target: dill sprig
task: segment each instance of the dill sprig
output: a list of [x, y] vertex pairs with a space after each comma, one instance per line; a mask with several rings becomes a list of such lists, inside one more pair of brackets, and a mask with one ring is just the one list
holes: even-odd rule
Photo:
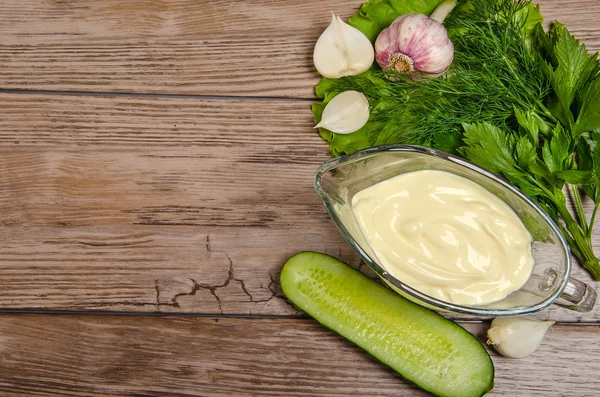
[[470, 3], [473, 7], [461, 7], [445, 21], [455, 48], [455, 58], [451, 67], [444, 77], [414, 81], [393, 73], [373, 70], [366, 74], [337, 80], [334, 91], [356, 90], [364, 93], [369, 100], [372, 110], [371, 120], [382, 123], [384, 127], [380, 132], [376, 143], [406, 143], [433, 146], [446, 151], [454, 151], [459, 145], [464, 123], [485, 122], [515, 128], [514, 108], [537, 109], [543, 117], [555, 121], [542, 101], [551, 90], [541, 65], [542, 59], [529, 51], [527, 47], [527, 36], [524, 27], [527, 15], [525, 11], [528, 2], [484, 1], [476, 0]]

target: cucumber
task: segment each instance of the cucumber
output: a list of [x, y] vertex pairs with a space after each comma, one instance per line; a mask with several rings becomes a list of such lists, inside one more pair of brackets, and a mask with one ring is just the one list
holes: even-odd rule
[[397, 371], [403, 378], [436, 395], [447, 397], [463, 397], [480, 396], [493, 389], [494, 367], [488, 352], [476, 338], [457, 324], [431, 311], [409, 301], [363, 275], [358, 271], [330, 256], [314, 252], [302, 252], [291, 258], [283, 267], [280, 279], [283, 292], [292, 303], [322, 324], [359, 346], [385, 364]]

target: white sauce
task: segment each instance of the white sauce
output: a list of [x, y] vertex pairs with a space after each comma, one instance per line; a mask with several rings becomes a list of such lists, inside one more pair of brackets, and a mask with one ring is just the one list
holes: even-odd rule
[[352, 209], [364, 236], [377, 256], [380, 265], [402, 282], [430, 296], [452, 303], [466, 305], [479, 305], [498, 301], [522, 287], [530, 276], [534, 262], [531, 252], [532, 237], [513, 210], [500, 199], [481, 186], [465, 178], [444, 171], [424, 170], [399, 175], [358, 192], [352, 199]]

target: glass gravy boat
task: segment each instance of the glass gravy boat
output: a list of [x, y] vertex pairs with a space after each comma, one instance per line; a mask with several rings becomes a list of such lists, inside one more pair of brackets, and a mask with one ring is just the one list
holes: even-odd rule
[[[421, 305], [437, 310], [483, 316], [503, 316], [533, 313], [544, 309], [553, 303], [577, 311], [586, 312], [592, 309], [596, 300], [596, 293], [591, 286], [570, 277], [571, 261], [568, 244], [553, 221], [542, 209], [519, 190], [494, 174], [463, 159], [430, 148], [408, 145], [387, 145], [364, 150], [328, 161], [319, 168], [315, 176], [315, 187], [326, 208], [342, 235], [370, 268], [391, 288], [405, 297]], [[359, 191], [400, 174], [421, 170], [437, 170], [450, 172], [474, 181], [507, 203], [520, 218], [533, 237], [532, 252], [535, 262], [532, 274], [524, 286], [501, 300], [487, 305], [471, 306], [454, 304], [431, 297], [413, 288], [391, 275], [378, 263], [376, 254], [363, 236], [351, 208], [352, 197]]]

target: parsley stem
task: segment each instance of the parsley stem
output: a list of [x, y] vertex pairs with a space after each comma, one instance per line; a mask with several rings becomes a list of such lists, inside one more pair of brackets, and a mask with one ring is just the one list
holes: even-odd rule
[[588, 239], [592, 239], [591, 238], [595, 221], [599, 206], [600, 206], [600, 202], [599, 202], [595, 204], [591, 218], [588, 229], [587, 236]]
[[554, 123], [558, 123], [558, 119], [549, 111], [547, 107], [542, 104], [541, 101], [538, 101], [536, 105], [537, 105], [538, 110], [546, 117], [551, 121]]
[[576, 222], [567, 208], [564, 204], [555, 202], [555, 206], [564, 222], [565, 226], [560, 228], [568, 242], [573, 253], [579, 260], [583, 267], [591, 273], [595, 280], [600, 281], [600, 262], [594, 253], [590, 238], [582, 232], [580, 225]]
[[583, 206], [578, 187], [577, 185], [569, 184], [574, 199], [576, 212], [579, 219], [579, 223], [583, 233], [586, 236], [588, 236], [588, 226]]

